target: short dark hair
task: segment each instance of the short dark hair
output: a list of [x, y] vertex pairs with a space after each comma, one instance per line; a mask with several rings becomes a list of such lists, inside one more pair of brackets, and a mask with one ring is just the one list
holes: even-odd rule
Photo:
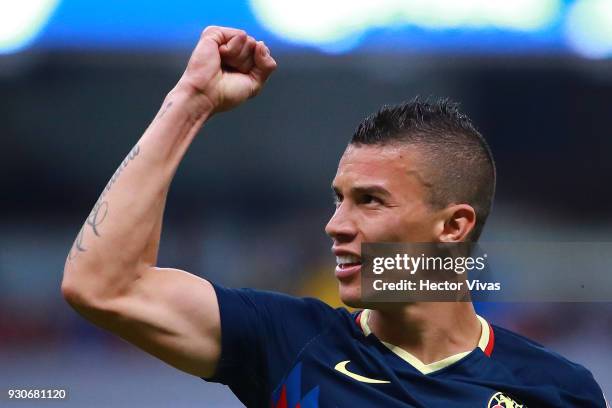
[[432, 102], [417, 97], [411, 101], [395, 105], [386, 105], [360, 123], [353, 135], [350, 144], [355, 145], [387, 145], [396, 143], [414, 145], [430, 164], [424, 170], [431, 173], [430, 180], [432, 184], [428, 198], [429, 204], [436, 208], [443, 208], [452, 203], [465, 203], [471, 205], [476, 213], [476, 224], [469, 236], [470, 241], [477, 241], [492, 207], [496, 181], [496, 170], [490, 147], [468, 117], [459, 110], [459, 104], [446, 98], [439, 99]]

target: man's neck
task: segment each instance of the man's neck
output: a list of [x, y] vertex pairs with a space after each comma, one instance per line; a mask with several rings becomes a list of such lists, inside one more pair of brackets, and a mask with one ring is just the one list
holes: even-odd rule
[[411, 354], [425, 364], [429, 364], [459, 353], [470, 351], [477, 347], [482, 331], [481, 324], [477, 317], [472, 304], [468, 302], [427, 302], [405, 305], [395, 308], [372, 310], [367, 323], [371, 330], [380, 340], [397, 346]]

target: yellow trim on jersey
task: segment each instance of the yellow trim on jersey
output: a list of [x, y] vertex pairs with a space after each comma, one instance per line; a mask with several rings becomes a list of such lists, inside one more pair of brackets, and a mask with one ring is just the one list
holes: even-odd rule
[[367, 309], [364, 309], [361, 314], [360, 319], [360, 323], [362, 330], [364, 333], [366, 337], [370, 335], [371, 331], [368, 324], [369, 316], [371, 310]]
[[[468, 355], [472, 351], [468, 351], [452, 355], [441, 360], [427, 364], [425, 364], [412, 354], [401, 348], [392, 344], [381, 341], [386, 347], [399, 357], [411, 365], [423, 374], [429, 374], [451, 365], [457, 362]], [[478, 315], [477, 316], [481, 325], [481, 335], [477, 346], [484, 352], [489, 341], [490, 335], [490, 328], [485, 319]], [[371, 310], [364, 309], [359, 320], [363, 333], [367, 336], [372, 333], [368, 323]]]

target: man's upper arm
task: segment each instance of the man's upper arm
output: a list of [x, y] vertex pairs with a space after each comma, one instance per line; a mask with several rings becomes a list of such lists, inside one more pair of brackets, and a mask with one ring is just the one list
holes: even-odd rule
[[216, 293], [221, 316], [222, 344], [222, 351], [214, 377], [207, 380], [227, 384], [243, 403], [248, 406], [267, 405], [270, 395], [266, 394], [281, 378], [294, 363], [306, 344], [329, 327], [337, 315], [335, 310], [321, 301], [310, 298], [299, 298], [280, 293], [246, 288], [232, 289], [213, 284]]
[[100, 324], [126, 340], [178, 369], [200, 377], [209, 377], [214, 373], [221, 351], [220, 341], [221, 337], [219, 308], [214, 288], [209, 282], [192, 274], [180, 270], [167, 268], [148, 268], [130, 287], [126, 293], [111, 300], [103, 307], [105, 317], [99, 319]]

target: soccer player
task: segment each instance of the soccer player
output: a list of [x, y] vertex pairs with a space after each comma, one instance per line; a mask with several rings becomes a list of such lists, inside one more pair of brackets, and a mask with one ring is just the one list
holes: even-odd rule
[[[227, 384], [243, 403], [250, 407], [298, 408], [325, 407], [605, 407], [604, 396], [588, 370], [510, 331], [490, 324], [476, 314], [470, 302], [425, 302], [396, 304], [350, 313], [345, 309], [333, 309], [320, 301], [255, 290], [225, 288], [181, 270], [156, 267], [159, 241], [166, 196], [177, 167], [201, 126], [215, 114], [229, 110], [257, 94], [277, 65], [266, 46], [237, 29], [210, 27], [204, 30], [181, 78], [169, 93], [156, 117], [110, 179], [78, 234], [66, 261], [61, 291], [68, 302], [86, 318], [179, 369], [210, 381]], [[337, 199], [336, 210], [325, 229], [332, 238], [340, 296], [348, 306], [369, 307], [360, 301], [361, 242], [460, 242], [477, 240], [488, 214], [494, 194], [495, 172], [491, 154], [483, 138], [454, 104], [447, 102], [427, 103], [418, 101], [382, 109], [359, 125], [338, 166], [333, 186]]]

